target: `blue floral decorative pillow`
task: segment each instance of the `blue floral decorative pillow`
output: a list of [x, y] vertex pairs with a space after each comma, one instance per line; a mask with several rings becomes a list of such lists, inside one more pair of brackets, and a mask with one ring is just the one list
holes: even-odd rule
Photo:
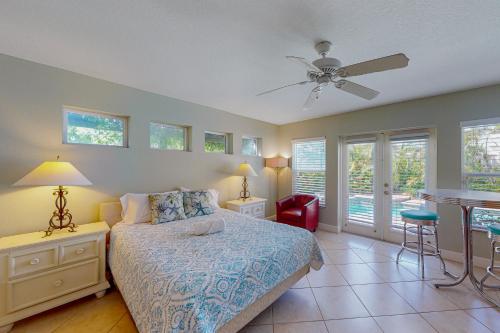
[[152, 224], [157, 224], [179, 220], [185, 219], [186, 217], [184, 210], [183, 199], [183, 194], [179, 192], [173, 192], [175, 193], [154, 194], [150, 194], [148, 197], [150, 203], [151, 209]]
[[188, 218], [191, 217], [207, 215], [214, 213], [211, 203], [211, 197], [208, 191], [190, 191], [186, 192], [183, 192], [183, 196], [184, 210], [185, 214]]

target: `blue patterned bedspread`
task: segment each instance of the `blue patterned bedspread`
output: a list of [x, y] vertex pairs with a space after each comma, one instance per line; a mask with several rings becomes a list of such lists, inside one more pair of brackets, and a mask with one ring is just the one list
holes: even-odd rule
[[199, 217], [159, 225], [141, 224], [127, 225], [117, 224], [112, 228], [109, 261], [113, 275], [140, 332], [214, 332], [247, 307], [287, 278], [306, 265], [318, 270], [324, 262], [314, 236], [306, 230], [245, 216], [220, 208], [210, 218], [217, 216], [224, 218], [226, 225], [224, 232], [202, 236], [187, 235], [187, 226], [208, 217]]

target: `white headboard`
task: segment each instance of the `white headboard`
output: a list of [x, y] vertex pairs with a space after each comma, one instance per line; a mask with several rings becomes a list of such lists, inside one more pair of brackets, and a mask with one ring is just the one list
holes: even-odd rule
[[119, 202], [108, 202], [104, 203], [101, 203], [99, 209], [99, 221], [106, 221], [110, 228], [118, 222], [122, 220], [121, 214], [122, 208], [121, 203]]

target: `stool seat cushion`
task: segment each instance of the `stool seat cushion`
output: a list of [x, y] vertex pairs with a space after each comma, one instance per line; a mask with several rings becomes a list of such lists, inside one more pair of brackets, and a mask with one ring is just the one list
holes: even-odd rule
[[500, 235], [500, 224], [496, 223], [497, 224], [492, 224], [488, 226], [488, 230], [493, 234], [498, 235]]
[[403, 218], [407, 218], [415, 220], [421, 220], [434, 221], [438, 220], [438, 216], [435, 212], [427, 210], [404, 210], [400, 212], [400, 213]]

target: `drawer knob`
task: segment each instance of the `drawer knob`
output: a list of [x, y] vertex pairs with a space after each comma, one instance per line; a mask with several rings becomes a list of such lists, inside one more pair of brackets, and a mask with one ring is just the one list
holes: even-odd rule
[[62, 285], [63, 283], [63, 281], [59, 279], [59, 280], [54, 281], [53, 284], [55, 287], [58, 287]]
[[40, 259], [38, 258], [33, 258], [32, 260], [31, 258], [30, 265], [36, 265], [40, 263]]
[[80, 248], [75, 251], [77, 255], [83, 254], [85, 252], [85, 248]]

